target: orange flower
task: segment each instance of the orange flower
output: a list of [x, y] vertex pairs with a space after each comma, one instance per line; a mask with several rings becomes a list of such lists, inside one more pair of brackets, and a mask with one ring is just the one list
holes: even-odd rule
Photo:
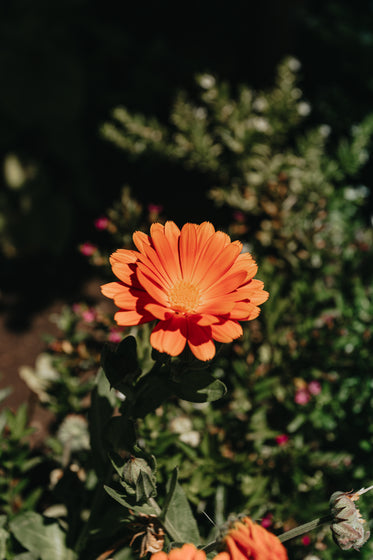
[[285, 548], [277, 537], [268, 531], [263, 526], [254, 523], [250, 518], [246, 517], [233, 523], [232, 527], [228, 531], [223, 540], [225, 551], [219, 553], [213, 560], [287, 560], [288, 556]]
[[150, 560], [206, 560], [206, 555], [204, 551], [198, 549], [192, 544], [185, 544], [180, 548], [176, 548], [171, 550], [168, 554], [164, 551], [156, 553], [151, 556]]
[[242, 245], [239, 241], [231, 242], [230, 237], [221, 231], [216, 231], [210, 222], [199, 224], [186, 223], [180, 231], [174, 222], [169, 221], [164, 225], [156, 223], [151, 226], [150, 236], [138, 231], [133, 234], [133, 241], [139, 251], [118, 249], [110, 258], [113, 271], [120, 281], [102, 285], [102, 293], [113, 300], [120, 309], [115, 315], [116, 322], [123, 326], [130, 326], [152, 321], [159, 320], [150, 336], [151, 345], [160, 352], [176, 357], [183, 351], [187, 343], [195, 356], [200, 360], [211, 360], [215, 354], [214, 340], [220, 342], [230, 342], [242, 335], [242, 328], [238, 321], [247, 321], [256, 318], [260, 311], [258, 305], [263, 303], [268, 297], [262, 282], [253, 278], [258, 269], [250, 253], [241, 253]]

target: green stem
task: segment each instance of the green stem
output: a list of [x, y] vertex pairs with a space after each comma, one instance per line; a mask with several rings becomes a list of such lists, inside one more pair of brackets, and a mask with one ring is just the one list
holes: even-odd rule
[[91, 509], [89, 517], [82, 530], [77, 540], [75, 548], [76, 553], [79, 555], [84, 549], [89, 538], [89, 534], [94, 520], [97, 514], [101, 509], [103, 498], [107, 495], [104, 489], [105, 483], [107, 483], [111, 477], [113, 469], [111, 463], [108, 468], [102, 484], [98, 484], [94, 495]]
[[[295, 528], [288, 531], [278, 536], [278, 539], [282, 542], [284, 542], [313, 530], [325, 524], [330, 522], [332, 519], [331, 515], [327, 515], [322, 517], [321, 517]], [[220, 540], [215, 540], [202, 547], [202, 550], [207, 554], [215, 550], [217, 546], [220, 542]]]
[[313, 530], [325, 524], [330, 522], [332, 519], [331, 515], [327, 515], [322, 517], [321, 517], [295, 528], [288, 531], [278, 536], [279, 540], [282, 542], [289, 540]]

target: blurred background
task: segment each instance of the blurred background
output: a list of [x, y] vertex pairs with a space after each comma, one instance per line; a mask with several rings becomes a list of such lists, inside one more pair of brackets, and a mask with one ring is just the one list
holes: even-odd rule
[[[0, 548], [4, 543], [4, 516], [45, 510], [54, 503], [67, 503], [69, 535], [73, 543], [93, 491], [87, 416], [103, 343], [117, 344], [125, 334], [113, 321], [113, 305], [100, 294], [99, 285], [113, 279], [107, 256], [118, 247], [129, 247], [134, 229], [148, 230], [154, 220], [209, 221], [243, 243], [259, 263], [259, 277], [271, 294], [258, 319], [246, 323], [243, 337], [226, 347], [210, 365], [213, 376], [226, 382], [228, 393], [214, 405], [198, 409], [174, 400], [140, 425], [141, 438], [158, 460], [158, 476], [164, 484], [178, 462], [180, 480], [206, 534], [212, 529], [201, 511], [207, 511], [219, 526], [229, 511], [248, 511], [272, 531], [286, 530], [321, 515], [333, 491], [357, 489], [372, 484], [373, 425], [369, 422], [373, 405], [372, 356], [373, 326], [373, 164], [370, 157], [373, 133], [373, 2], [369, 0], [263, 0], [256, 2], [152, 2], [15, 0], [0, 3], [0, 264]], [[333, 560], [341, 557], [326, 528], [292, 544], [291, 558]], [[148, 366], [148, 330], [135, 331], [144, 372]], [[21, 531], [8, 541], [22, 554], [29, 549]], [[72, 449], [80, 476], [66, 469]], [[372, 560], [372, 542], [363, 549], [360, 558]], [[49, 476], [57, 471], [68, 473], [56, 484]], [[103, 534], [102, 545], [89, 558], [112, 545]]]
[[[332, 140], [345, 134], [371, 110], [373, 47], [373, 3], [367, 0], [356, 3], [345, 1], [270, 0], [216, 4], [212, 2], [182, 4], [177, 9], [172, 2], [154, 3], [93, 2], [86, 0], [67, 0], [63, 3], [51, 3], [46, 0], [18, 0], [0, 5], [0, 69], [2, 80], [0, 91], [0, 256], [2, 328], [7, 332], [27, 332], [35, 314], [57, 299], [77, 292], [93, 273], [76, 247], [88, 238], [95, 242], [93, 222], [118, 196], [124, 184], [129, 184], [137, 201], [162, 205], [165, 216], [183, 221], [212, 218], [213, 208], [203, 192], [212, 186], [208, 177], [155, 158], [140, 162], [107, 141], [100, 132], [103, 123], [109, 119], [112, 109], [119, 105], [166, 123], [174, 98], [180, 90], [195, 91], [195, 75], [206, 72], [236, 88], [240, 83], [258, 89], [269, 87], [273, 82], [276, 66], [288, 54], [300, 61], [299, 83], [312, 110], [307, 123], [326, 123], [332, 131]], [[368, 162], [358, 179], [370, 189], [373, 166]], [[371, 193], [366, 200], [368, 217], [371, 210]], [[10, 356], [0, 369], [7, 374]], [[185, 186], [189, 196], [180, 195]]]

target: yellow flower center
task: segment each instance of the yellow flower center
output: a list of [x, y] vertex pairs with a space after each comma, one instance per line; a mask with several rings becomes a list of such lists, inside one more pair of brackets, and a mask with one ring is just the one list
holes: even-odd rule
[[188, 314], [195, 313], [197, 307], [199, 303], [200, 297], [199, 289], [194, 285], [184, 280], [182, 280], [174, 285], [171, 289], [168, 294], [169, 303], [173, 310], [182, 313]]

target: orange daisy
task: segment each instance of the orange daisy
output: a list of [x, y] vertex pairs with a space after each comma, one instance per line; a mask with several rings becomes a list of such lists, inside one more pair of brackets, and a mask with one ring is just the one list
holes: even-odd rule
[[217, 555], [213, 560], [288, 560], [287, 551], [278, 538], [263, 527], [255, 523], [250, 518], [246, 517], [233, 523], [232, 527], [228, 531], [223, 540], [225, 550]]
[[150, 560], [206, 560], [206, 555], [204, 551], [198, 549], [192, 544], [185, 544], [180, 548], [171, 549], [171, 550], [168, 554], [163, 551], [155, 553], [151, 556]]
[[170, 220], [164, 224], [156, 223], [151, 226], [149, 236], [139, 230], [133, 234], [133, 241], [138, 250], [118, 249], [110, 258], [112, 268], [119, 281], [106, 284], [101, 287], [103, 294], [112, 299], [120, 309], [115, 315], [116, 322], [122, 326], [131, 326], [156, 320], [158, 321], [150, 336], [151, 345], [160, 352], [175, 356], [180, 355], [187, 343], [195, 357], [204, 361], [212, 359], [215, 354], [214, 340], [220, 342], [230, 342], [242, 335], [242, 328], [239, 322], [255, 319], [260, 311], [258, 306], [267, 300], [268, 296], [261, 281], [254, 279], [258, 268], [250, 253], [242, 253], [242, 244], [238, 241], [231, 242], [229, 235], [215, 229], [209, 221], [201, 224], [186, 223], [181, 230]]

